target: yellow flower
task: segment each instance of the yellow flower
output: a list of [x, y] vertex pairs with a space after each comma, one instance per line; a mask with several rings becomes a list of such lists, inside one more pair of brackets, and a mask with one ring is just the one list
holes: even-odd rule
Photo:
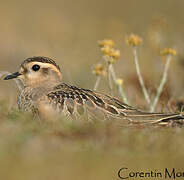
[[101, 47], [101, 51], [104, 55], [108, 55], [109, 56], [112, 50], [112, 48], [108, 46], [106, 46], [102, 48]]
[[115, 44], [113, 40], [107, 39], [103, 39], [105, 40], [98, 41], [99, 46], [102, 47], [109, 46], [110, 47], [114, 47]]
[[108, 46], [101, 48], [101, 52], [105, 55], [107, 61], [111, 64], [115, 63], [120, 57], [120, 51], [113, 48], [111, 48]]
[[166, 56], [170, 55], [175, 56], [177, 54], [176, 50], [175, 50], [171, 48], [164, 48], [164, 49], [160, 51], [160, 54], [164, 56]]
[[116, 80], [117, 85], [120, 86], [123, 84], [123, 79], [119, 78]]
[[96, 64], [94, 67], [92, 72], [96, 75], [99, 76], [105, 76], [106, 74], [106, 72], [104, 66], [101, 64]]
[[137, 35], [133, 34], [131, 34], [131, 35], [127, 37], [126, 41], [128, 45], [136, 47], [134, 46], [136, 46], [140, 45], [142, 42], [142, 38]]
[[118, 50], [112, 49], [110, 54], [110, 58], [111, 57], [114, 59], [118, 60], [120, 57], [120, 51]]

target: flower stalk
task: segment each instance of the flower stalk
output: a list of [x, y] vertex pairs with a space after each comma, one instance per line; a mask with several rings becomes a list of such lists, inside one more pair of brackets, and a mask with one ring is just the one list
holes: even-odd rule
[[109, 86], [110, 94], [113, 95], [113, 89], [112, 80], [111, 69], [111, 65], [113, 65], [108, 63], [107, 71], [108, 77], [108, 82]]
[[134, 59], [136, 68], [137, 76], [138, 74], [138, 79], [140, 84], [145, 98], [148, 104], [150, 104], [150, 98], [145, 86], [141, 73], [139, 65], [138, 57], [137, 52], [137, 50], [135, 46], [133, 49]]
[[127, 99], [122, 87], [122, 82], [120, 82], [124, 80], [119, 79], [119, 82], [118, 80], [115, 73], [113, 66], [113, 64], [117, 62], [120, 58], [120, 52], [119, 50], [114, 48], [115, 44], [114, 41], [108, 39], [104, 39], [104, 40], [98, 42], [99, 45], [101, 49], [100, 49], [103, 55], [103, 57], [107, 65], [108, 84], [109, 86], [111, 96], [113, 93], [113, 82], [117, 87], [118, 91], [120, 94], [122, 98], [125, 103], [128, 103]]
[[100, 83], [101, 77], [102, 76], [97, 76], [97, 78], [93, 89], [96, 90], [97, 90], [98, 87]]
[[120, 94], [122, 98], [124, 103], [129, 104], [126, 96], [124, 92], [122, 87], [123, 81], [122, 79], [118, 79], [116, 76], [113, 66], [113, 64], [110, 64], [109, 66], [109, 70], [111, 74], [113, 80], [116, 85], [117, 85], [118, 91]]
[[153, 112], [154, 111], [157, 104], [160, 96], [163, 90], [163, 88], [167, 80], [168, 72], [170, 64], [172, 58], [171, 55], [168, 55], [164, 70], [162, 78], [159, 86], [157, 90], [157, 93], [151, 106], [150, 111], [151, 112]]
[[123, 85], [123, 80], [121, 79], [117, 79], [116, 82], [118, 89], [119, 92], [122, 98], [124, 103], [129, 104], [129, 103], [125, 94], [123, 90], [122, 83]]

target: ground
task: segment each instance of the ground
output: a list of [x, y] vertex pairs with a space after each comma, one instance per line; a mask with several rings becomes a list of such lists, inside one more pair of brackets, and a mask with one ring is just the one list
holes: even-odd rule
[[42, 123], [33, 120], [31, 116], [27, 114], [21, 113], [16, 110], [7, 111], [6, 107], [3, 107], [0, 112], [1, 117], [0, 126], [0, 179], [5, 179], [22, 180], [26, 179], [34, 180], [39, 179], [49, 180], [53, 179], [57, 180], [64, 179], [110, 179], [118, 179], [118, 172], [120, 168], [125, 167], [132, 171], [164, 171], [164, 168], [175, 168], [180, 171], [183, 164], [183, 143], [184, 133], [183, 128], [175, 127], [145, 127], [141, 126], [133, 127], [121, 127], [117, 122], [104, 122], [84, 123], [68, 122], [64, 120], [54, 124]]

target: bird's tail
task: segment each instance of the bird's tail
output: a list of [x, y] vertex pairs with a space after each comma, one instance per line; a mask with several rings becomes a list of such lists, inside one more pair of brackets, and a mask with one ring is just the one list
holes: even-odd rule
[[169, 122], [173, 123], [178, 122], [182, 122], [182, 120], [184, 124], [184, 116], [181, 112], [181, 114], [177, 113], [173, 114], [157, 113], [152, 113], [137, 111], [138, 112], [134, 112], [130, 113], [130, 112], [126, 114], [126, 118], [130, 120], [130, 122], [137, 124], [160, 124], [160, 123], [164, 124], [168, 124]]

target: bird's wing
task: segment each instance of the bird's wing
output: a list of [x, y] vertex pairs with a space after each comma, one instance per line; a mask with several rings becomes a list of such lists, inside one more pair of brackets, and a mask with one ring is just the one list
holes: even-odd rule
[[[158, 123], [162, 123], [164, 124], [169, 122], [170, 121], [179, 121], [184, 119], [184, 116], [181, 114], [175, 113], [154, 113], [144, 112], [126, 104], [122, 102], [116, 98], [112, 97], [108, 95], [97, 92], [91, 91], [90, 90], [88, 94], [90, 94], [96, 97], [101, 99], [105, 104], [106, 107], [107, 107], [109, 108], [105, 108], [106, 110], [109, 109], [111, 112], [112, 108], [116, 109], [118, 113], [118, 117], [126, 119], [133, 123], [152, 123], [156, 124]], [[83, 91], [89, 91], [84, 89], [83, 89]], [[110, 106], [110, 109], [109, 107]]]
[[71, 115], [75, 114], [82, 114], [86, 113], [91, 116], [93, 116], [97, 118], [106, 118], [106, 116], [113, 116], [115, 117], [120, 115], [122, 113], [118, 110], [121, 108], [121, 109], [125, 109], [125, 107], [120, 104], [111, 102], [111, 99], [107, 97], [102, 97], [94, 92], [90, 90], [83, 89], [75, 87], [76, 86], [70, 86], [65, 84], [61, 84], [57, 86], [52, 91], [47, 94], [48, 99], [49, 97], [50, 104], [54, 105], [57, 110], [59, 106], [60, 111], [71, 114]]
[[155, 113], [151, 113], [143, 112], [135, 108], [123, 103], [119, 100], [115, 98], [102, 93], [98, 93], [98, 92], [86, 89], [78, 88], [74, 86], [70, 86], [66, 84], [63, 83], [55, 87], [52, 91], [47, 94], [49, 101], [55, 108], [65, 112], [65, 113], [73, 115], [86, 113], [91, 116], [98, 118], [106, 118], [110, 117], [117, 118], [121, 118], [137, 123], [141, 122], [144, 123], [155, 123], [173, 120], [183, 119], [183, 116], [179, 114], [171, 114]]

